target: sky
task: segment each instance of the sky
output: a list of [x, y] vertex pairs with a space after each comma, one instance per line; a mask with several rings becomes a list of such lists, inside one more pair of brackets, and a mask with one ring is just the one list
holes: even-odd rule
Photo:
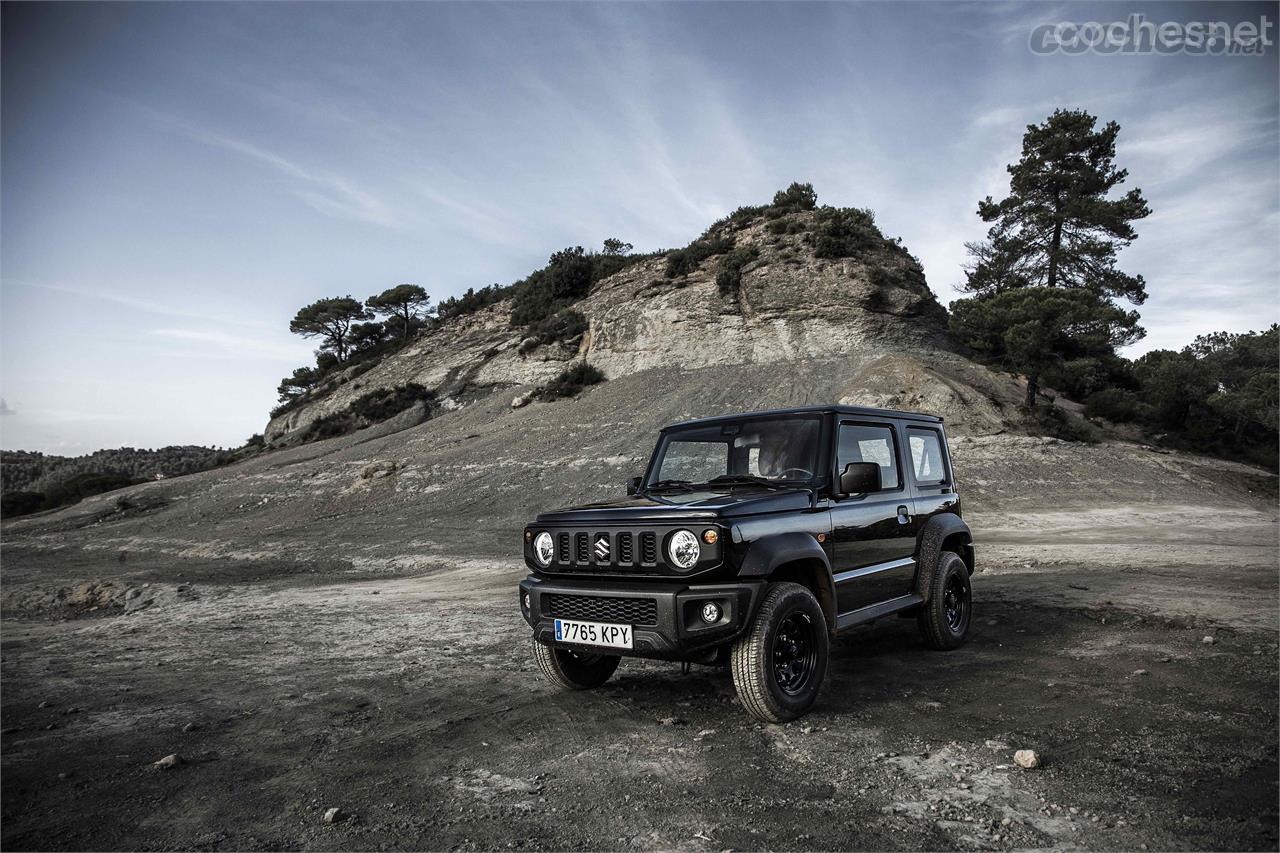
[[1259, 56], [1035, 55], [1027, 39], [1038, 23], [1122, 20], [1135, 11], [1156, 22], [1276, 20], [1276, 4], [580, 3], [3, 4], [0, 87], [0, 442], [6, 448], [74, 455], [109, 446], [238, 445], [264, 427], [280, 378], [312, 360], [313, 344], [287, 332], [296, 309], [325, 295], [365, 297], [402, 282], [420, 283], [437, 299], [526, 276], [558, 248], [620, 237], [644, 251], [685, 245], [714, 220], [741, 205], [764, 203], [793, 180], [813, 182], [821, 203], [872, 208], [884, 233], [904, 239], [943, 303], [957, 298], [966, 242], [985, 235], [976, 202], [1008, 192], [1006, 165], [1018, 158], [1022, 132], [1057, 108], [1082, 108], [1121, 125], [1117, 160], [1153, 208], [1119, 265], [1146, 278], [1150, 298], [1140, 309], [1148, 337], [1125, 354], [1182, 346], [1205, 331], [1261, 329], [1280, 319], [1280, 146], [1277, 44]]

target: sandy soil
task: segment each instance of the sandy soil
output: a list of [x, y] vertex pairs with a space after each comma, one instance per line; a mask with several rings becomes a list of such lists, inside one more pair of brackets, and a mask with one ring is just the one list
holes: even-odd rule
[[[628, 660], [605, 688], [586, 693], [557, 693], [533, 671], [513, 592], [522, 570], [510, 559], [447, 560], [408, 575], [339, 563], [229, 560], [7, 547], [3, 654], [3, 847], [174, 849], [354, 848], [1009, 849], [1277, 849], [1277, 589], [1275, 512], [1227, 505], [1207, 527], [1203, 507], [1149, 504], [973, 516], [981, 564], [972, 643], [950, 654], [925, 651], [910, 620], [889, 619], [839, 642], [816, 712], [787, 726], [757, 726], [737, 706], [727, 671]], [[1040, 751], [1043, 767], [1022, 771], [1011, 760], [1019, 747]], [[175, 752], [183, 763], [165, 770], [151, 764]], [[331, 806], [350, 816], [331, 825], [322, 818]]]

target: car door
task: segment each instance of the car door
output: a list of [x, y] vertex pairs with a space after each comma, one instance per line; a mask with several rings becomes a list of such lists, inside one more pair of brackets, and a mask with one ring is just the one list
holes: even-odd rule
[[830, 511], [833, 546], [833, 572], [835, 577], [838, 609], [842, 614], [908, 594], [913, 580], [916, 525], [903, 468], [899, 429], [893, 422], [857, 419], [840, 419], [835, 438], [836, 478], [848, 463], [873, 461], [880, 465], [881, 487], [878, 492], [840, 497], [832, 502]]

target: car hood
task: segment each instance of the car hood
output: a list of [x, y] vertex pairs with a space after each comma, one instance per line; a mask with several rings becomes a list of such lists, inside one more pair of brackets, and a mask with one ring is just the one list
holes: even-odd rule
[[700, 490], [689, 492], [672, 492], [659, 495], [639, 495], [577, 506], [540, 514], [536, 520], [537, 524], [623, 524], [692, 519], [720, 519], [779, 512], [804, 510], [811, 506], [811, 492], [807, 489], [791, 489], [778, 491], [744, 488], [738, 488], [732, 491]]

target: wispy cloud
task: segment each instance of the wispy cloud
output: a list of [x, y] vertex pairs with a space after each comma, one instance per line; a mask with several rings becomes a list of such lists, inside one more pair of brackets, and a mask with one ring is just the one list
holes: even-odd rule
[[283, 342], [233, 334], [218, 330], [178, 328], [150, 329], [149, 334], [153, 336], [192, 345], [203, 345], [221, 351], [223, 357], [237, 359], [269, 359], [295, 364], [307, 361], [311, 356], [311, 349], [299, 343]]
[[187, 133], [195, 140], [236, 153], [266, 165], [296, 182], [292, 190], [297, 196], [318, 211], [327, 214], [394, 228], [403, 226], [388, 204], [370, 192], [358, 186], [350, 179], [321, 170], [305, 167], [294, 161], [246, 141], [214, 132], [187, 127]]
[[63, 283], [48, 283], [5, 277], [0, 280], [4, 288], [19, 287], [73, 296], [82, 299], [96, 300], [117, 305], [148, 314], [154, 315], [214, 322], [252, 328], [264, 328], [267, 322], [260, 319], [251, 319], [179, 307], [154, 299], [131, 296], [103, 289]]

